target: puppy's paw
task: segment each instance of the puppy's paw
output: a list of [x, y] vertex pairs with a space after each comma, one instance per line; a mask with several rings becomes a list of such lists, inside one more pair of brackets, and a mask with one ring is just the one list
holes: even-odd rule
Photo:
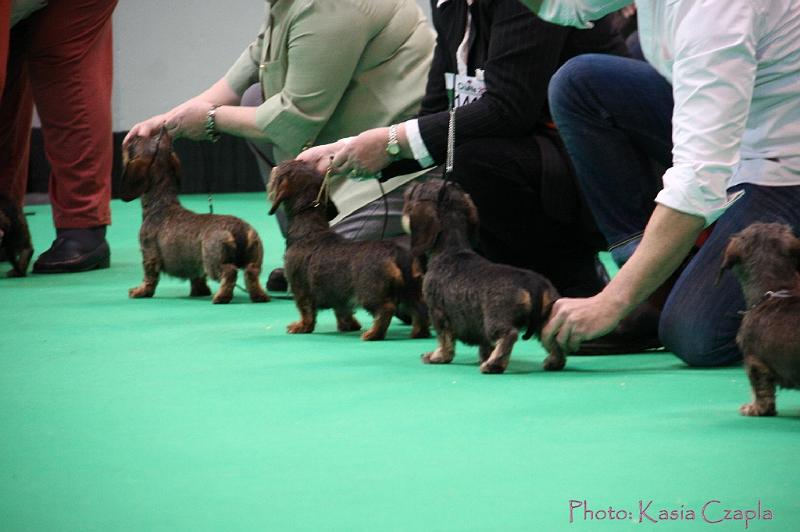
[[756, 402], [746, 404], [742, 405], [739, 410], [740, 414], [744, 416], [776, 416], [776, 409], [774, 404], [763, 406], [758, 405]]
[[192, 286], [190, 293], [190, 297], [202, 297], [211, 295], [211, 290], [206, 286]]
[[9, 278], [13, 278], [24, 277], [26, 276], [26, 272], [21, 272], [15, 269], [11, 269], [6, 273], [6, 277]]
[[253, 303], [262, 303], [269, 302], [271, 299], [269, 295], [263, 291], [259, 293], [251, 293], [250, 298]]
[[154, 290], [142, 286], [138, 286], [130, 289], [129, 290], [128, 294], [130, 298], [151, 298], [154, 294]]
[[545, 371], [557, 371], [562, 370], [565, 366], [566, 358], [562, 356], [549, 355], [543, 362], [543, 367]]
[[499, 363], [493, 363], [488, 360], [480, 365], [480, 369], [481, 373], [486, 374], [501, 374], [505, 372], [506, 366]]
[[228, 304], [232, 299], [232, 295], [224, 294], [222, 294], [222, 295], [218, 293], [213, 297], [212, 302], [214, 304]]
[[314, 329], [314, 325], [306, 323], [302, 321], [293, 322], [287, 326], [287, 332], [290, 334], [303, 334], [312, 333]]
[[372, 328], [365, 332], [361, 336], [362, 341], [377, 341], [385, 339], [385, 331], [376, 330]]
[[411, 330], [411, 338], [416, 339], [430, 338], [431, 336], [430, 330], [426, 328], [416, 328]]
[[346, 320], [337, 320], [337, 330], [341, 332], [350, 332], [357, 331], [361, 329], [361, 324], [353, 317]]
[[438, 348], [431, 352], [425, 353], [421, 356], [422, 362], [426, 364], [446, 364], [452, 362], [452, 357], [446, 357], [442, 354], [442, 350]]

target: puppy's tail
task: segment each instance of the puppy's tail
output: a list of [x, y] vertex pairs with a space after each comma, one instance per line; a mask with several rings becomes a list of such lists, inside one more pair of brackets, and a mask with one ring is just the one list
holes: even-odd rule
[[554, 303], [559, 298], [559, 294], [549, 282], [540, 280], [534, 283], [530, 283], [526, 290], [530, 298], [531, 304], [531, 309], [528, 318], [528, 324], [526, 332], [523, 336], [523, 340], [527, 340], [540, 333], [543, 326], [549, 317]]

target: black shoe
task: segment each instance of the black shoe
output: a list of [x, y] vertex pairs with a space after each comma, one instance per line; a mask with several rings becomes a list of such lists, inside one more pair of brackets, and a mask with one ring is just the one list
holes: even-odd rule
[[284, 268], [276, 268], [269, 275], [266, 285], [267, 291], [272, 292], [284, 292], [288, 291], [288, 282], [285, 276]]
[[622, 320], [615, 330], [605, 335], [595, 339], [583, 342], [579, 350], [572, 355], [598, 355], [639, 353], [664, 348], [658, 336], [658, 326], [660, 315], [660, 309], [647, 301], [637, 307], [629, 316]]
[[87, 271], [97, 269], [110, 268], [110, 249], [104, 236], [105, 228], [104, 228], [58, 230], [56, 239], [48, 250], [40, 255], [33, 266], [33, 273], [67, 273]]

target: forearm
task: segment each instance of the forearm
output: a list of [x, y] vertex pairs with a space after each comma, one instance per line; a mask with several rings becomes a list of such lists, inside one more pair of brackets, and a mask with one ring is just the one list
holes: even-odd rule
[[602, 296], [607, 298], [626, 314], [650, 295], [678, 268], [688, 254], [698, 235], [704, 227], [704, 218], [683, 213], [658, 204], [645, 230], [642, 240], [635, 253], [603, 291]]
[[256, 140], [264, 140], [268, 139], [267, 134], [257, 126], [256, 119], [256, 107], [248, 107], [233, 105], [223, 105], [217, 108], [216, 115], [216, 127], [219, 132], [225, 133], [233, 136]]
[[221, 78], [210, 87], [194, 98], [196, 99], [208, 102], [215, 105], [223, 106], [240, 104], [241, 100], [241, 96], [234, 91], [225, 78]]

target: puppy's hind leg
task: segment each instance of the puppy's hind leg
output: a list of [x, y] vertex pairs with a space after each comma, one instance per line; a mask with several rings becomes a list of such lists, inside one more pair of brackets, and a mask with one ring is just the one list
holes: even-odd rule
[[294, 288], [294, 293], [295, 303], [299, 311], [301, 316], [300, 320], [292, 323], [287, 326], [287, 332], [291, 334], [301, 334], [312, 333], [315, 327], [317, 310], [314, 299], [301, 286], [297, 285]]
[[454, 337], [452, 333], [448, 328], [441, 326], [436, 326], [437, 336], [439, 344], [435, 350], [431, 352], [423, 354], [421, 358], [422, 362], [426, 364], [449, 364], [453, 359], [455, 354], [454, 349]]
[[343, 332], [349, 332], [361, 330], [361, 325], [355, 317], [353, 313], [353, 309], [349, 307], [334, 308], [335, 315], [337, 320], [337, 330]]
[[429, 319], [427, 308], [420, 300], [411, 304], [412, 325], [411, 338], [430, 338]]
[[249, 294], [251, 301], [255, 303], [270, 302], [270, 297], [264, 290], [259, 281], [259, 277], [261, 270], [261, 265], [254, 263], [249, 263], [246, 267], [244, 273], [246, 288]]
[[746, 369], [752, 388], [754, 397], [753, 402], [740, 406], [740, 413], [745, 416], [772, 416], [776, 415], [775, 395], [775, 380], [769, 368], [758, 359], [751, 356], [746, 356], [744, 361]]
[[510, 360], [510, 355], [514, 345], [518, 338], [518, 332], [515, 328], [501, 335], [488, 359], [480, 365], [480, 369], [483, 374], [498, 374], [503, 373], [506, 369]]
[[7, 272], [7, 277], [22, 277], [26, 276], [29, 263], [33, 253], [33, 247], [27, 247], [20, 252], [18, 258], [14, 258], [13, 253], [8, 253], [13, 269]]
[[190, 280], [191, 286], [190, 297], [200, 297], [207, 296], [211, 295], [211, 291], [207, 284], [206, 277], [202, 276]]
[[217, 292], [212, 299], [212, 303], [217, 304], [228, 304], [232, 299], [238, 272], [237, 268], [233, 263], [221, 264], [219, 278], [220, 286]]
[[381, 340], [385, 338], [385, 335], [396, 309], [396, 305], [391, 302], [385, 302], [372, 312], [374, 320], [371, 328], [361, 335], [363, 341], [370, 341]]
[[140, 285], [129, 290], [129, 298], [148, 298], [153, 296], [159, 280], [160, 264], [160, 260], [156, 253], [143, 248], [143, 259], [144, 279]]

